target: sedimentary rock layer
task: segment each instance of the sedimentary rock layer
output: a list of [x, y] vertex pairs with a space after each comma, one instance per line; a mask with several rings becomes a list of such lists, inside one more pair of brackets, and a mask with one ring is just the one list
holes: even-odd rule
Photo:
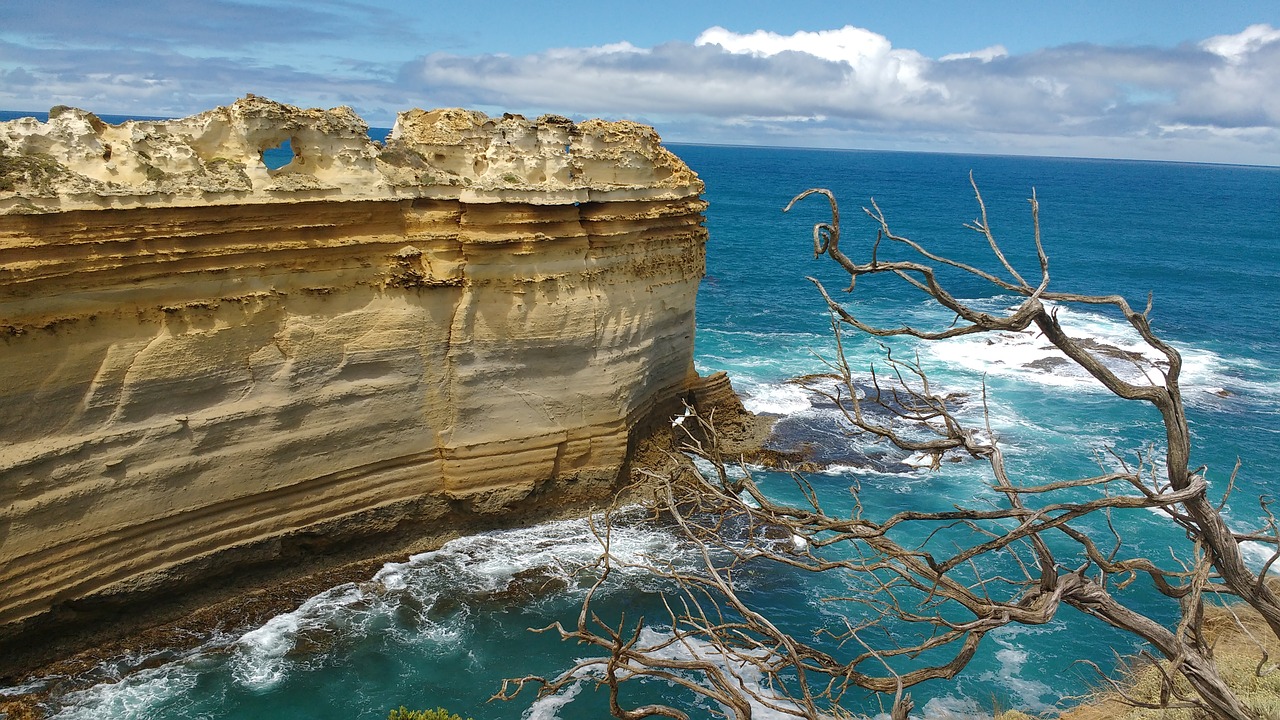
[[[110, 126], [85, 111], [56, 108], [47, 124], [25, 119], [0, 125], [0, 610], [0, 639], [104, 599], [178, 590], [241, 565], [280, 562], [283, 547], [332, 546], [370, 535], [457, 518], [509, 513], [548, 498], [603, 491], [620, 476], [636, 428], [691, 387], [695, 292], [704, 268], [701, 183], [646, 127], [633, 124], [485, 116], [460, 110], [403, 112], [385, 146], [370, 141], [364, 124], [349, 109], [301, 110], [251, 97], [188, 119]], [[288, 139], [294, 161], [275, 172], [264, 167], [259, 153]]]

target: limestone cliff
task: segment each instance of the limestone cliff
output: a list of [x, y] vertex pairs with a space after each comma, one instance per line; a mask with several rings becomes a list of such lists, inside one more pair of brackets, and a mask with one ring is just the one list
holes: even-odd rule
[[[46, 124], [29, 119], [0, 123], [0, 609], [0, 641], [13, 641], [79, 616], [90, 618], [251, 566], [305, 565], [313, 551], [476, 517], [510, 515], [531, 507], [606, 493], [626, 464], [635, 428], [679, 399], [691, 384], [695, 292], [704, 267], [701, 181], [643, 125], [544, 116], [535, 121], [456, 110], [402, 112], [385, 146], [369, 140], [365, 124], [349, 109], [303, 110], [252, 97], [181, 120], [108, 125], [86, 111], [56, 107]], [[295, 159], [276, 171], [264, 166], [260, 153], [288, 139]]]

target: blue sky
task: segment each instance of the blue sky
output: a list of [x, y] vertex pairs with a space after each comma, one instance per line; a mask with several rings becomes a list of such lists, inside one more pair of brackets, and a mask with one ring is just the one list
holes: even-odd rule
[[1280, 1], [1206, 2], [1119, 0], [950, 2], [917, 0], [852, 2], [798, 0], [695, 2], [597, 0], [376, 3], [363, 0], [0, 0], [0, 109], [39, 110], [65, 103], [104, 114], [185, 115], [230, 102], [248, 92], [303, 106], [351, 105], [373, 126], [390, 126], [397, 110], [460, 105], [490, 112], [626, 118], [652, 123], [668, 141], [1139, 158], [1280, 165]]

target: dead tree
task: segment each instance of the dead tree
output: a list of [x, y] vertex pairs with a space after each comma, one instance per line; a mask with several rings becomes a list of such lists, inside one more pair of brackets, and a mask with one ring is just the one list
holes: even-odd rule
[[[849, 515], [825, 512], [819, 493], [800, 474], [791, 474], [806, 502], [784, 505], [760, 489], [746, 468], [721, 455], [710, 417], [684, 423], [686, 454], [706, 460], [701, 471], [687, 461], [668, 473], [650, 473], [657, 508], [700, 553], [705, 567], [694, 573], [653, 560], [648, 567], [674, 584], [661, 619], [607, 620], [596, 615], [591, 599], [619, 562], [609, 552], [608, 515], [598, 533], [604, 546], [597, 583], [587, 596], [575, 627], [550, 626], [564, 636], [601, 651], [555, 678], [530, 677], [511, 681], [516, 689], [532, 682], [549, 694], [588, 677], [607, 686], [616, 718], [690, 717], [683, 709], [663, 705], [623, 708], [618, 687], [641, 677], [662, 680], [712, 701], [727, 718], [750, 718], [754, 706], [805, 718], [849, 716], [841, 703], [855, 687], [892, 695], [892, 717], [906, 719], [912, 707], [908, 689], [925, 680], [954, 677], [970, 662], [986, 633], [1011, 624], [1046, 624], [1066, 605], [1144, 640], [1165, 662], [1159, 666], [1165, 680], [1158, 706], [1196, 708], [1213, 717], [1243, 720], [1257, 717], [1221, 678], [1202, 628], [1206, 598], [1247, 603], [1280, 637], [1280, 601], [1263, 578], [1280, 553], [1276, 523], [1263, 503], [1264, 527], [1253, 533], [1233, 533], [1210, 498], [1202, 469], [1190, 467], [1191, 443], [1180, 387], [1181, 356], [1149, 324], [1150, 303], [1139, 313], [1120, 295], [1086, 295], [1050, 290], [1049, 260], [1041, 243], [1037, 200], [1030, 199], [1039, 276], [1033, 286], [1009, 262], [987, 223], [985, 202], [974, 184], [980, 217], [968, 225], [988, 247], [999, 270], [990, 271], [940, 255], [894, 231], [875, 202], [863, 209], [877, 230], [864, 263], [841, 251], [838, 202], [828, 190], [808, 189], [786, 207], [816, 193], [828, 199], [833, 218], [813, 228], [813, 253], [828, 256], [850, 275], [849, 292], [863, 275], [890, 275], [955, 314], [947, 328], [883, 327], [864, 322], [811, 277], [832, 315], [837, 350], [827, 379], [810, 384], [840, 407], [850, 427], [938, 461], [949, 452], [987, 463], [1000, 504], [929, 512], [906, 510], [877, 520], [858, 503]], [[854, 372], [841, 337], [848, 327], [878, 337], [905, 336], [929, 342], [978, 333], [1025, 331], [1033, 327], [1119, 399], [1150, 403], [1160, 412], [1165, 435], [1157, 450], [1129, 459], [1115, 452], [1105, 456], [1097, 474], [1029, 484], [1010, 473], [990, 422], [969, 423], [933, 388], [918, 362], [887, 354], [880, 371]], [[758, 612], [734, 579], [764, 563], [847, 578], [848, 592], [824, 597], [826, 623], [801, 632]], [[1119, 314], [1166, 362], [1146, 369], [1145, 382], [1127, 381], [1110, 368], [1092, 345], [1073, 338], [1060, 326], [1055, 308], [1079, 304]], [[1131, 553], [1111, 521], [1113, 512], [1154, 508], [1185, 533], [1186, 543], [1173, 566]], [[1022, 299], [1002, 315], [983, 311], [957, 298], [941, 279], [941, 267], [973, 276]], [[1172, 628], [1127, 606], [1117, 592], [1135, 582], [1147, 583], [1177, 609], [1179, 620]], [[1246, 540], [1269, 544], [1275, 551], [1259, 573], [1246, 566], [1240, 547]], [[932, 542], [941, 533], [968, 537], [964, 544]]]

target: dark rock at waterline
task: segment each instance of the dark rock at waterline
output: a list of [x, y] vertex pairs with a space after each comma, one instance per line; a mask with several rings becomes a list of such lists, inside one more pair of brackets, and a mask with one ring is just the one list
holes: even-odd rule
[[448, 618], [461, 611], [464, 606], [463, 598], [457, 594], [451, 593], [445, 593], [435, 599], [435, 601], [426, 609], [425, 614], [426, 618], [432, 622], [439, 622]]
[[1124, 349], [1098, 341], [1092, 338], [1075, 339], [1074, 341], [1081, 347], [1097, 354], [1144, 365], [1154, 364], [1141, 353]]
[[1056, 370], [1063, 367], [1073, 365], [1070, 361], [1061, 357], [1051, 356], [1038, 359], [1024, 364], [1024, 368], [1043, 371], [1051, 373]]
[[556, 567], [535, 567], [516, 572], [508, 584], [502, 589], [478, 593], [474, 597], [479, 602], [500, 605], [509, 609], [524, 607], [537, 600], [569, 588], [569, 583]]
[[337, 633], [333, 628], [326, 626], [313, 626], [299, 629], [295, 634], [293, 646], [286, 655], [291, 657], [308, 656], [325, 654], [331, 652], [337, 644]]
[[[906, 453], [866, 433], [856, 431], [841, 411], [853, 412], [851, 401], [842, 396], [840, 402], [814, 391], [809, 398], [811, 409], [782, 417], [775, 422], [771, 433], [757, 453], [747, 459], [751, 462], [769, 468], [807, 472], [820, 471], [833, 465], [867, 468], [884, 473], [907, 473], [918, 469], [905, 463]], [[902, 426], [901, 414], [910, 414], [906, 396], [879, 390], [870, 385], [857, 385], [856, 390], [863, 399], [860, 404], [863, 415], [872, 422], [888, 426]], [[788, 381], [808, 388], [841, 383], [839, 376], [827, 374], [802, 376]], [[961, 409], [969, 397], [966, 393], [952, 393], [943, 397], [949, 408]]]

